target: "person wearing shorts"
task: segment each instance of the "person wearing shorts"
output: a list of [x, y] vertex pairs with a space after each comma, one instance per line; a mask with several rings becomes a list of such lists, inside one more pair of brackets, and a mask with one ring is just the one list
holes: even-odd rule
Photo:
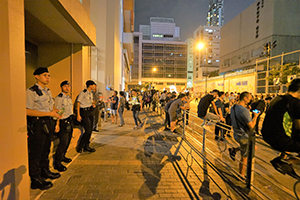
[[234, 132], [234, 139], [239, 143], [239, 147], [237, 148], [228, 148], [231, 159], [235, 160], [235, 156], [236, 152], [240, 151], [241, 155], [241, 161], [239, 164], [239, 172], [243, 178], [244, 177], [245, 177], [247, 162], [247, 154], [248, 138], [248, 134], [251, 134], [251, 129], [253, 129], [256, 123], [257, 118], [259, 114], [260, 113], [257, 113], [253, 112], [253, 118], [251, 118], [249, 110], [246, 108], [251, 101], [252, 99], [252, 95], [248, 92], [242, 92], [239, 97], [239, 103], [235, 105], [231, 108], [231, 121]]

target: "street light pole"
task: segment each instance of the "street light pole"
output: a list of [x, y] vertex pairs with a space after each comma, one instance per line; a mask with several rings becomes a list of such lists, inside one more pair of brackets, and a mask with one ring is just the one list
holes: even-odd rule
[[207, 81], [208, 77], [207, 68], [207, 62], [208, 64], [207, 59], [207, 48], [206, 46], [205, 51], [206, 52], [205, 54], [206, 56], [205, 57], [205, 61], [206, 75], [206, 85], [205, 92], [207, 95]]

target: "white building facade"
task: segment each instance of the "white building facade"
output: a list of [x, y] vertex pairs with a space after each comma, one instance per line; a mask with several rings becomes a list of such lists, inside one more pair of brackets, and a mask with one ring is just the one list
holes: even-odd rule
[[134, 32], [134, 60], [131, 71], [130, 87], [134, 87], [138, 84], [147, 84], [154, 85], [156, 89], [162, 89], [170, 90], [170, 87], [179, 91], [186, 88], [187, 84], [187, 46], [186, 42], [180, 42], [180, 29], [175, 24], [173, 18], [162, 18], [154, 17], [150, 19], [150, 25], [140, 25], [140, 32]]
[[195, 48], [194, 40], [193, 38], [189, 38], [186, 40], [187, 46], [187, 88], [192, 88], [193, 86], [193, 75], [194, 53], [194, 46]]
[[[194, 32], [194, 44], [195, 42], [194, 49], [194, 68], [193, 72], [194, 76], [194, 83], [201, 80], [206, 77], [213, 71], [219, 70], [220, 43], [220, 28], [222, 27], [206, 26], [199, 26]], [[200, 50], [197, 47], [200, 42], [204, 45], [204, 48]]]
[[[222, 37], [220, 45], [221, 50], [220, 55], [220, 74], [229, 73], [256, 68], [256, 61], [265, 57], [263, 46], [267, 43], [271, 44], [276, 43], [277, 45], [270, 53], [270, 57], [300, 49], [300, 28], [299, 24], [300, 14], [299, 10], [300, 6], [300, 1], [286, 0], [288, 1], [272, 0], [266, 1], [262, 0], [258, 0], [250, 6], [232, 20], [222, 27], [221, 32], [221, 37]], [[269, 89], [265, 80], [266, 72], [258, 77], [257, 86], [257, 93], [267, 93]], [[299, 55], [294, 54], [286, 57], [285, 56], [284, 63], [291, 62], [298, 60]], [[272, 60], [270, 65], [274, 65], [277, 60]], [[267, 70], [262, 67], [262, 71]]]

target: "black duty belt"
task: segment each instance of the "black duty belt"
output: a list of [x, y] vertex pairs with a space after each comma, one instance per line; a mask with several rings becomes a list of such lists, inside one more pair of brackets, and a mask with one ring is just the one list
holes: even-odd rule
[[27, 119], [32, 120], [53, 120], [53, 118], [49, 116], [41, 117], [37, 117], [27, 116]]
[[66, 122], [70, 122], [71, 120], [71, 116], [72, 116], [71, 114], [68, 118], [62, 119], [61, 120], [61, 121]]
[[93, 109], [92, 105], [91, 107], [84, 108], [80, 108], [80, 110], [85, 111], [92, 111]]

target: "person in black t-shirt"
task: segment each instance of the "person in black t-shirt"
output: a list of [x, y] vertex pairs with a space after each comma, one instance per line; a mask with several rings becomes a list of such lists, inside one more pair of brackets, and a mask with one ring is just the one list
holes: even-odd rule
[[[221, 116], [220, 119], [221, 122], [224, 123], [225, 123], [225, 118], [224, 120], [225, 115], [225, 111], [224, 102], [225, 93], [222, 91], [218, 93], [218, 95], [219, 97], [215, 103], [217, 109], [217, 113], [215, 113], [219, 116]], [[225, 127], [223, 126], [225, 125], [221, 126], [223, 125], [220, 123], [216, 123], [215, 128], [215, 140], [218, 140], [219, 138], [219, 134], [221, 130], [221, 135], [220, 140], [223, 141], [225, 137], [223, 133], [224, 130], [220, 127]]]
[[112, 124], [117, 124], [117, 115], [118, 101], [119, 99], [117, 95], [118, 95], [118, 92], [116, 91], [114, 91], [114, 93], [112, 97], [110, 97], [110, 105], [112, 120]]
[[286, 158], [285, 151], [291, 152], [295, 152], [300, 153], [300, 79], [297, 78], [292, 81], [288, 88], [288, 93], [284, 95], [276, 96], [271, 102], [266, 114], [261, 132], [264, 140], [269, 144], [275, 149], [282, 152], [279, 157], [275, 158], [271, 162], [275, 169], [281, 172], [285, 170], [283, 166], [286, 166], [286, 161], [282, 160]]
[[215, 98], [219, 96], [218, 95], [219, 91], [215, 89], [209, 94], [208, 94], [202, 98], [201, 99], [198, 105], [198, 117], [202, 119], [214, 120], [218, 121], [220, 120], [220, 116], [217, 115], [212, 113], [208, 112], [207, 111], [211, 103], [213, 107], [215, 113], [218, 113], [214, 101]]

